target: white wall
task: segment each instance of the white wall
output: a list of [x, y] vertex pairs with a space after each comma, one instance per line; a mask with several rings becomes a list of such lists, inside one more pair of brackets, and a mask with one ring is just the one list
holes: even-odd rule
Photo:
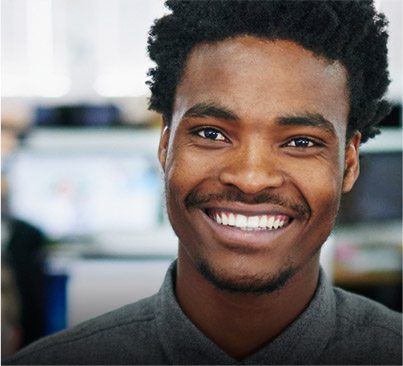
[[[1, 0], [2, 38], [2, 81], [3, 115], [16, 113], [22, 118], [29, 118], [32, 107], [38, 103], [46, 104], [83, 102], [88, 101], [101, 101], [109, 97], [121, 97], [113, 100], [125, 108], [129, 107], [134, 97], [137, 108], [131, 108], [128, 113], [144, 113], [147, 103], [144, 97], [149, 92], [144, 84], [147, 70], [152, 65], [146, 54], [146, 46], [147, 34], [154, 19], [158, 18], [166, 12], [161, 0]], [[402, 0], [376, 0], [377, 7], [386, 14], [390, 22], [389, 54], [392, 83], [389, 93], [389, 98], [396, 101], [402, 99]], [[135, 116], [141, 119], [142, 114]]]

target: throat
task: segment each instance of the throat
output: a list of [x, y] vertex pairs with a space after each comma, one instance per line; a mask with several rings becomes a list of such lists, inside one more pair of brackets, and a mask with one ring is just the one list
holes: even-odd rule
[[315, 292], [317, 277], [311, 272], [309, 277], [304, 273], [299, 273], [281, 291], [263, 295], [229, 293], [218, 289], [206, 280], [198, 271], [180, 245], [177, 270], [176, 293], [178, 301], [183, 311], [196, 327], [226, 353], [235, 359], [240, 360], [254, 353], [272, 341], [297, 318], [306, 307]]
[[[256, 296], [250, 295], [249, 302], [244, 295], [225, 294], [221, 291], [215, 290], [213, 295], [206, 297], [199, 293], [198, 297], [194, 292], [193, 297], [184, 296], [180, 296], [180, 301], [182, 309], [189, 318], [197, 327], [200, 330], [222, 350], [233, 358], [239, 361], [252, 354], [257, 351], [276, 338], [282, 331], [286, 327], [291, 323], [294, 317], [293, 315], [285, 317], [280, 314], [285, 314], [290, 315], [287, 310], [283, 313], [285, 309], [282, 303], [274, 300], [275, 294], [267, 295], [265, 300], [260, 296]], [[191, 299], [197, 299], [198, 305], [194, 304]], [[268, 305], [268, 298], [273, 298], [273, 301]]]

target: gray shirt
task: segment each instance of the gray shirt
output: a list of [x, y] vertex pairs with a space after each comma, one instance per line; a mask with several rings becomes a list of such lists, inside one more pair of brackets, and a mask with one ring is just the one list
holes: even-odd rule
[[304, 312], [275, 339], [253, 354], [240, 361], [233, 359], [210, 340], [192, 323], [182, 311], [176, 299], [174, 289], [176, 266], [175, 261], [169, 269], [159, 292], [153, 296], [83, 323], [73, 328], [45, 338], [30, 345], [6, 362], [10, 364], [196, 364], [275, 364], [346, 364], [350, 365], [359, 364], [402, 364], [401, 314], [394, 312], [379, 304], [364, 298], [333, 287], [321, 271], [317, 289], [313, 298]]

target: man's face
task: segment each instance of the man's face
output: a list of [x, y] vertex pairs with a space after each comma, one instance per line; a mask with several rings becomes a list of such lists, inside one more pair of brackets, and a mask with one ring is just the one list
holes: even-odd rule
[[292, 42], [263, 40], [252, 37], [239, 37], [211, 44], [198, 45], [190, 54], [185, 71], [176, 91], [171, 125], [162, 132], [159, 155], [165, 174], [167, 208], [170, 221], [180, 241], [179, 263], [186, 261], [203, 273], [219, 287], [237, 291], [270, 291], [301, 269], [318, 265], [318, 251], [332, 230], [339, 205], [341, 193], [351, 188], [358, 174], [358, 157], [359, 133], [347, 145], [345, 140], [349, 105], [346, 73], [341, 64], [320, 58]]

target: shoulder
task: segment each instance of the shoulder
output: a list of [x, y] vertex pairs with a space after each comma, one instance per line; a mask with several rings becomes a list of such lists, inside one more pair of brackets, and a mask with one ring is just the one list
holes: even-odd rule
[[379, 303], [359, 295], [354, 294], [335, 287], [334, 290], [336, 301], [336, 312], [338, 324], [347, 326], [347, 329], [362, 328], [369, 328], [389, 334], [392, 337], [402, 337], [402, 314], [392, 310]]
[[44, 338], [23, 349], [5, 363], [12, 364], [83, 364], [88, 363], [101, 364], [129, 363], [124, 360], [136, 360], [136, 352], [143, 349], [146, 344], [151, 348], [157, 337], [155, 326], [155, 314], [157, 294], [149, 298], [141, 300], [85, 322], [72, 328]]
[[327, 350], [328, 355], [331, 355], [337, 362], [353, 364], [362, 363], [363, 357], [366, 364], [401, 364], [402, 360], [402, 314], [394, 311], [376, 302], [361, 296], [353, 294], [338, 288], [334, 288], [336, 307], [336, 324], [334, 336], [328, 345]]

